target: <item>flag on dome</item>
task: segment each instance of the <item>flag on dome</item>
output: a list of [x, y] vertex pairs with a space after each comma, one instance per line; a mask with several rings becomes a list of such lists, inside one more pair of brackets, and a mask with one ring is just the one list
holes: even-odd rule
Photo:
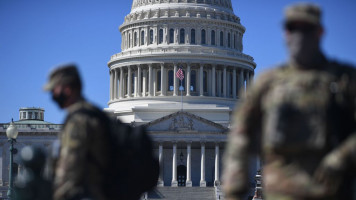
[[184, 73], [181, 66], [180, 68], [179, 66], [179, 68], [176, 73], [177, 78], [178, 78], [182, 81], [184, 78]]

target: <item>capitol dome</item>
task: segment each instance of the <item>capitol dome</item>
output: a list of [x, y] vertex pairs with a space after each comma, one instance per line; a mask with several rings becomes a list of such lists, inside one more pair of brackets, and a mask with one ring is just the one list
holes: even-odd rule
[[[106, 111], [110, 112], [124, 122], [141, 124], [150, 122], [164, 116], [183, 110], [228, 127], [230, 122], [232, 112], [237, 100], [249, 85], [253, 77], [256, 65], [252, 57], [243, 53], [243, 45], [242, 41], [245, 28], [240, 22], [240, 18], [234, 14], [231, 0], [133, 0], [131, 12], [125, 18], [123, 23], [119, 28], [122, 37], [121, 52], [113, 55], [108, 63], [110, 71], [110, 98]], [[182, 81], [176, 76], [176, 72], [181, 69], [184, 76]]]

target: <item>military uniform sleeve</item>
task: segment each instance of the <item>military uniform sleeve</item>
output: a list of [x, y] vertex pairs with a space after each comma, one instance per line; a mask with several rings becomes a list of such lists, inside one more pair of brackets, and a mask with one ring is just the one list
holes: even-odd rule
[[228, 142], [224, 158], [223, 188], [225, 193], [226, 199], [241, 199], [244, 193], [246, 193], [248, 189], [248, 158], [251, 153], [257, 153], [261, 145], [261, 126], [262, 122], [261, 99], [262, 93], [265, 89], [265, 80], [268, 76], [258, 80], [248, 93], [246, 98], [235, 114], [235, 117], [232, 129], [228, 136]]
[[80, 184], [85, 176], [85, 160], [87, 155], [87, 151], [88, 145], [86, 144], [88, 140], [87, 137], [88, 129], [89, 127], [85, 116], [78, 114], [72, 117], [66, 124], [62, 132], [61, 138], [61, 142], [60, 157], [57, 164], [55, 172], [55, 188], [54, 199], [56, 200], [69, 199], [67, 198], [80, 192], [83, 188], [80, 187]]

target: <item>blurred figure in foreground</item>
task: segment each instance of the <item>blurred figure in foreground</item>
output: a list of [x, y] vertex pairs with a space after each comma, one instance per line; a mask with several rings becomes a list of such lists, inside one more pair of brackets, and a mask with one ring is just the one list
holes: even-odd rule
[[320, 50], [320, 43], [323, 33], [323, 28], [321, 24], [321, 11], [318, 6], [306, 3], [291, 6], [286, 9], [284, 25], [285, 37], [290, 57], [289, 62], [262, 75], [251, 89], [235, 116], [234, 126], [229, 136], [227, 149], [224, 157], [225, 167], [223, 178], [223, 185], [227, 200], [242, 199], [248, 188], [248, 159], [251, 154], [261, 154], [263, 161], [263, 185], [265, 199], [289, 200], [302, 199], [353, 199], [352, 183], [355, 179], [356, 149], [356, 68], [328, 60]]
[[68, 114], [63, 127], [60, 137], [60, 149], [59, 158], [56, 164], [54, 182], [54, 200], [98, 199], [103, 200], [110, 199], [108, 190], [111, 184], [107, 172], [110, 172], [111, 160], [113, 152], [110, 148], [112, 147], [110, 140], [110, 129], [109, 118], [101, 110], [87, 102], [82, 95], [82, 85], [79, 73], [75, 65], [66, 65], [55, 68], [50, 75], [49, 80], [44, 89], [51, 92], [53, 100], [59, 105], [59, 107], [66, 110]]
[[24, 167], [23, 172], [16, 178], [15, 185], [15, 200], [52, 200], [52, 186], [51, 182], [45, 179], [43, 173], [46, 160], [46, 156], [42, 148], [37, 147], [25, 146], [21, 151], [20, 155], [21, 161]]

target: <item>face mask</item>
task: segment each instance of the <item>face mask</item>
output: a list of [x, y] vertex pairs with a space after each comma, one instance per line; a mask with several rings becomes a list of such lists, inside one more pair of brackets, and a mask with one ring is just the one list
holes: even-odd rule
[[64, 108], [64, 105], [67, 99], [67, 97], [62, 91], [59, 95], [55, 96], [52, 94], [52, 97], [53, 101], [54, 101], [58, 104], [60, 108]]
[[311, 67], [317, 63], [319, 59], [320, 55], [319, 44], [319, 40], [315, 32], [311, 32], [293, 31], [294, 32], [290, 32], [287, 38], [287, 45], [289, 50], [290, 56], [291, 61], [294, 62], [303, 67]]

